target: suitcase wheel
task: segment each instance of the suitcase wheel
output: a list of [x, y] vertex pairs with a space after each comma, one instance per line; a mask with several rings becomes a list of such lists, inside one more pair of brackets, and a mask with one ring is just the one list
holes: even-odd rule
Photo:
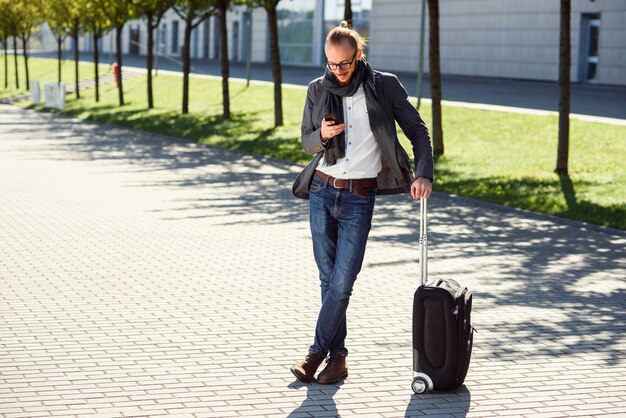
[[411, 386], [412, 389], [415, 394], [419, 394], [424, 393], [427, 391], [433, 391], [433, 386], [432, 381], [425, 375], [419, 375], [413, 379]]

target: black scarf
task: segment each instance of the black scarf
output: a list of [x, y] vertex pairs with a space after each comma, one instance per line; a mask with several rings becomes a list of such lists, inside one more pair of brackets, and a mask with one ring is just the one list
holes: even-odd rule
[[[324, 89], [324, 93], [321, 99], [323, 101], [325, 112], [337, 114], [338, 118], [337, 124], [344, 123], [343, 118], [344, 114], [343, 109], [342, 98], [353, 96], [363, 83], [365, 90], [366, 100], [368, 103], [375, 102], [375, 97], [373, 71], [372, 67], [365, 60], [358, 60], [356, 71], [348, 85], [342, 86], [338, 84], [332, 72], [327, 68], [321, 85]], [[328, 147], [325, 151], [324, 161], [327, 166], [336, 164], [338, 160], [345, 157], [346, 144], [344, 132], [342, 132], [331, 139]]]

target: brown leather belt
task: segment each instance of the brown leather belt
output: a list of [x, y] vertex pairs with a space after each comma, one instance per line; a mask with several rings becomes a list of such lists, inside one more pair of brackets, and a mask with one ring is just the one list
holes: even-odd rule
[[325, 183], [330, 185], [335, 188], [340, 189], [347, 189], [355, 191], [359, 194], [363, 195], [367, 195], [367, 193], [364, 189], [377, 187], [377, 179], [338, 179], [328, 175], [316, 169], [314, 176], [320, 179]]

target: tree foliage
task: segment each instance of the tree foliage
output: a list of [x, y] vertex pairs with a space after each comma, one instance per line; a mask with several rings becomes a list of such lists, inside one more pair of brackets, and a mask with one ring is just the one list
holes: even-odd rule
[[[15, 74], [16, 88], [19, 88], [19, 77], [17, 55], [18, 44], [17, 39], [21, 39], [25, 66], [26, 89], [30, 88], [29, 83], [28, 60], [28, 43], [34, 30], [36, 30], [42, 21], [42, 5], [39, 0], [2, 0], [0, 3], [0, 29], [2, 41], [6, 49], [7, 42], [9, 37], [13, 37], [13, 41], [15, 64]], [[5, 53], [5, 68], [7, 67]]]
[[58, 77], [58, 83], [61, 83], [61, 70], [62, 72], [61, 62], [63, 57], [62, 52], [63, 50], [62, 45], [68, 33], [69, 21], [71, 17], [70, 9], [71, 5], [70, 0], [48, 0], [44, 2], [44, 16], [52, 33], [55, 38], [57, 43]]
[[75, 66], [75, 94], [77, 99], [80, 98], [79, 83], [79, 35], [84, 26], [84, 21], [82, 18], [82, 13], [88, 0], [72, 0], [68, 9], [70, 13], [67, 20], [67, 31], [73, 41], [73, 47]]
[[30, 87], [29, 71], [28, 62], [28, 45], [31, 36], [34, 31], [37, 30], [43, 19], [41, 11], [43, 6], [39, 0], [18, 0], [13, 3], [16, 6], [17, 14], [14, 18], [16, 19], [16, 31], [18, 36], [22, 42], [25, 72], [26, 87], [29, 91]]
[[118, 90], [119, 106], [124, 105], [123, 84], [122, 76], [123, 72], [122, 53], [122, 30], [127, 21], [131, 20], [139, 16], [139, 12], [133, 2], [122, 0], [91, 0], [97, 5], [108, 20], [111, 28], [115, 29], [116, 45], [116, 57], [118, 81]]
[[[13, 10], [14, 6], [14, 2], [10, 0], [0, 0], [0, 40], [2, 41], [4, 53], [4, 67], [5, 81], [4, 86], [8, 89], [8, 43], [10, 37], [14, 37], [14, 42], [17, 30], [14, 21], [15, 12]], [[16, 78], [16, 83], [19, 87], [17, 76]], [[17, 66], [16, 68], [16, 77], [17, 75]]]
[[43, 12], [42, 14], [43, 5], [40, 0], [16, 0], [11, 1], [15, 15], [14, 16], [16, 34], [23, 40], [28, 40], [33, 32], [35, 32], [43, 21]]
[[86, 1], [82, 14], [82, 18], [84, 33], [90, 33], [93, 38], [93, 46], [94, 68], [95, 72], [94, 76], [95, 88], [95, 101], [99, 102], [100, 97], [99, 80], [99, 40], [107, 29], [108, 30], [111, 26], [110, 20], [106, 16], [99, 6], [91, 1]]
[[10, 35], [9, 30], [9, 16], [8, 9], [7, 5], [9, 0], [0, 0], [0, 41], [2, 44], [4, 55], [4, 88], [8, 90], [8, 48], [7, 43]]

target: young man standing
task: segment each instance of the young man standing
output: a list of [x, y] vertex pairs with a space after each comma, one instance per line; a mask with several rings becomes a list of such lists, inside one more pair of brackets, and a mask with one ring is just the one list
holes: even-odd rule
[[[413, 198], [429, 197], [432, 191], [433, 171], [432, 151], [427, 127], [417, 111], [408, 100], [408, 94], [395, 75], [376, 71], [364, 60], [363, 50], [364, 42], [360, 35], [344, 22], [330, 31], [325, 41], [326, 67], [325, 75], [309, 83], [302, 123], [302, 146], [308, 153], [319, 153], [312, 163], [316, 169], [312, 174], [307, 192], [310, 202], [310, 222], [315, 260], [319, 271], [322, 303], [317, 322], [314, 340], [305, 359], [293, 365], [290, 370], [301, 381], [310, 383], [323, 360], [329, 356], [327, 364], [316, 380], [322, 384], [334, 383], [348, 376], [345, 341], [347, 333], [346, 311], [355, 281], [362, 265], [373, 212], [376, 195], [410, 192]], [[411, 169], [408, 156], [398, 141], [395, 124], [396, 120], [411, 142], [415, 160], [415, 174]]]

